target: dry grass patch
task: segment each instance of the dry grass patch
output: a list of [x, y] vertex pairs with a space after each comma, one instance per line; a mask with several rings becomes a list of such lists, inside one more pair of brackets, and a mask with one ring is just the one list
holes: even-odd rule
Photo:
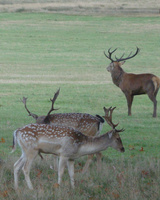
[[[127, 160], [123, 158], [116, 160], [115, 159], [111, 160], [104, 158], [101, 172], [97, 175], [95, 163], [93, 162], [87, 174], [83, 175], [80, 173], [75, 174], [76, 185], [76, 189], [72, 190], [70, 187], [70, 183], [69, 176], [67, 170], [63, 177], [63, 182], [61, 187], [57, 187], [57, 172], [53, 171], [52, 167], [53, 163], [52, 156], [45, 156], [45, 160], [41, 161], [38, 157], [31, 170], [31, 179], [35, 188], [33, 192], [29, 192], [23, 175], [20, 176], [20, 189], [19, 194], [16, 194], [13, 187], [13, 163], [17, 160], [10, 157], [1, 167], [0, 174], [1, 181], [0, 186], [0, 199], [26, 199], [30, 198], [35, 199], [53, 199], [51, 198], [60, 199], [74, 199], [78, 200], [83, 199], [120, 199], [118, 200], [130, 199], [134, 200], [141, 199], [145, 200], [152, 199], [158, 199], [160, 195], [160, 161], [153, 158], [147, 158], [143, 157], [131, 158]], [[82, 158], [77, 160], [75, 166], [76, 170], [81, 169], [82, 165], [83, 165], [86, 158]]]
[[67, 2], [63, 0], [59, 1], [49, 1], [39, 0], [35, 3], [34, 1], [28, 1], [24, 0], [23, 2], [19, 0], [15, 1], [9, 1], [11, 0], [6, 1], [2, 0], [0, 2], [0, 12], [48, 12], [61, 13], [70, 14], [91, 15], [104, 15], [108, 14], [117, 15], [125, 13], [126, 14], [159, 14], [159, 9], [160, 9], [158, 1], [154, 0], [150, 1], [143, 0], [139, 1], [123, 0], [118, 1], [116, 0], [112, 1], [108, 0], [104, 1], [105, 0], [95, 1], [88, 0], [86, 1], [82, 0], [78, 1], [74, 0], [67, 1]]

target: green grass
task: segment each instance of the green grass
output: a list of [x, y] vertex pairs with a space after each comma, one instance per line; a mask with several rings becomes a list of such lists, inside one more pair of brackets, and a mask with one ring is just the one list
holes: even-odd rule
[[[159, 132], [160, 126], [160, 111], [158, 103], [158, 116], [155, 120], [152, 117], [153, 105], [146, 95], [135, 97], [133, 104], [131, 117], [127, 117], [127, 107], [126, 100], [120, 89], [113, 85], [110, 75], [106, 70], [109, 61], [104, 57], [103, 50], [107, 51], [109, 47], [118, 48], [116, 55], [119, 56], [125, 51], [127, 55], [131, 51], [135, 51], [137, 46], [142, 50], [134, 59], [127, 61], [123, 67], [128, 72], [139, 73], [150, 72], [160, 76], [159, 69], [160, 55], [159, 57], [160, 47], [159, 31], [160, 33], [159, 17], [106, 17], [84, 16], [75, 16], [55, 14], [33, 13], [0, 13], [0, 88], [0, 139], [5, 138], [5, 143], [0, 142], [0, 158], [4, 159], [8, 165], [8, 169], [3, 169], [2, 171], [1, 196], [3, 191], [8, 189], [12, 195], [13, 179], [12, 165], [20, 155], [19, 151], [12, 155], [12, 160], [9, 153], [12, 145], [12, 134], [17, 128], [35, 121], [28, 116], [20, 99], [24, 96], [28, 97], [27, 105], [31, 112], [41, 115], [47, 114], [51, 105], [49, 100], [57, 89], [61, 88], [60, 94], [55, 104], [55, 107], [61, 109], [55, 112], [87, 112], [85, 113], [104, 115], [103, 107], [117, 106], [113, 118], [114, 122], [120, 122], [119, 128], [125, 128], [125, 132], [120, 134], [126, 151], [123, 155], [112, 149], [103, 152], [104, 156], [104, 170], [102, 174], [97, 176], [94, 171], [87, 175], [82, 185], [73, 192], [60, 193], [52, 188], [51, 195], [48, 199], [55, 195], [55, 199], [63, 199], [62, 196], [68, 195], [68, 200], [77, 193], [80, 197], [83, 190], [85, 192], [80, 199], [98, 199], [98, 195], [102, 200], [105, 195], [109, 195], [108, 199], [116, 199], [113, 194], [113, 188], [117, 188], [115, 177], [110, 175], [108, 171], [112, 166], [119, 167], [119, 172], [125, 171], [125, 176], [124, 187], [118, 189], [118, 193], [122, 199], [126, 198], [124, 194], [137, 181], [142, 188], [142, 190], [136, 186], [135, 191], [137, 191], [138, 199], [146, 199], [143, 193], [147, 192], [148, 199], [154, 197], [152, 193], [155, 189], [158, 194], [157, 184], [160, 184], [158, 177], [159, 170], [160, 146]], [[149, 186], [142, 181], [140, 173], [144, 170], [149, 170], [146, 183], [150, 177], [154, 183], [151, 187], [151, 192], [148, 189]], [[104, 133], [111, 128], [105, 123], [102, 133]], [[69, 178], [67, 173], [65, 186], [69, 189]], [[81, 183], [81, 175], [76, 174], [76, 180]], [[130, 172], [133, 178], [133, 182], [128, 177]], [[86, 158], [76, 161], [84, 163]], [[57, 175], [55, 175], [54, 182], [57, 182]], [[9, 192], [7, 199], [12, 199]], [[127, 182], [131, 182], [127, 190]], [[106, 175], [103, 180], [104, 171], [106, 171]], [[136, 199], [133, 193], [131, 199]], [[37, 166], [45, 165], [40, 162]], [[39, 182], [36, 178], [34, 185]], [[157, 100], [159, 101], [160, 98], [158, 93]], [[142, 146], [145, 151], [140, 151]], [[155, 176], [149, 171], [154, 171]], [[49, 183], [53, 186], [52, 179]], [[92, 188], [93, 182], [96, 189]], [[106, 184], [111, 184], [110, 189]], [[155, 169], [150, 165], [156, 165]], [[33, 168], [33, 178], [35, 175], [33, 166]], [[94, 168], [94, 163], [90, 169]], [[44, 178], [44, 182], [48, 180]], [[13, 199], [17, 199], [14, 195]]]

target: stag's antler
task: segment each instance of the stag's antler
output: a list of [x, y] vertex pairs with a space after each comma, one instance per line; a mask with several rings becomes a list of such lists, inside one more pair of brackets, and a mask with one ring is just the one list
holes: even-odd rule
[[38, 115], [31, 113], [28, 109], [26, 105], [27, 98], [25, 97], [22, 98], [24, 99], [20, 99], [23, 103], [25, 107], [25, 108], [29, 114], [29, 116], [31, 116], [35, 119], [39, 118], [38, 117]]
[[119, 130], [115, 129], [118, 125], [120, 123], [114, 124], [112, 121], [112, 114], [114, 110], [116, 107], [111, 108], [113, 107], [108, 108], [108, 109], [104, 107], [105, 116], [103, 116], [108, 124], [112, 127], [112, 129], [116, 130], [116, 132], [123, 132], [124, 130], [125, 129], [121, 129]]
[[123, 55], [119, 58], [118, 59], [115, 55], [115, 59], [114, 61], [111, 57], [112, 53], [114, 53], [117, 49], [118, 48], [114, 49], [111, 53], [110, 50], [112, 48], [109, 48], [108, 53], [109, 54], [108, 57], [104, 51], [104, 55], [113, 62], [117, 61], [118, 62], [127, 60], [132, 58], [136, 56], [140, 50], [137, 46], [137, 49], [135, 53], [135, 55], [134, 53], [131, 57], [132, 52], [129, 52], [131, 53], [127, 56], [129, 57], [123, 58], [125, 54], [124, 52]]
[[54, 109], [54, 103], [56, 100], [59, 94], [60, 90], [60, 87], [54, 95], [53, 99], [50, 99], [50, 100], [52, 103], [51, 108], [48, 113], [47, 116], [49, 116], [52, 111], [60, 109], [58, 108], [59, 109]]
[[111, 52], [110, 53], [111, 48], [108, 49], [108, 54], [110, 55], [107, 56], [104, 50], [104, 55], [113, 62], [115, 61], [111, 58], [113, 52], [114, 53], [117, 49], [118, 48], [115, 49]]
[[135, 53], [135, 55], [134, 53], [131, 57], [132, 52], [129, 52], [131, 53], [127, 56], [129, 57], [123, 58], [123, 57], [125, 54], [122, 55], [120, 59], [119, 57], [119, 59], [115, 56], [117, 62], [124, 61], [130, 59], [134, 57], [139, 53], [140, 49], [137, 47], [137, 49]]

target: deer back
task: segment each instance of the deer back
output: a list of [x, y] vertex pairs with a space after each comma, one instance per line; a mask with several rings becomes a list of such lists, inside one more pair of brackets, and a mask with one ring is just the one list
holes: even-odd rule
[[104, 122], [103, 118], [97, 115], [98, 116], [93, 116], [89, 114], [83, 113], [56, 113], [58, 114], [54, 114], [50, 115], [48, 119], [50, 124], [55, 125], [59, 125], [73, 128], [89, 136], [93, 136], [99, 134], [100, 131], [102, 127], [101, 127]]
[[40, 153], [46, 153], [58, 155], [63, 154], [75, 153], [78, 149], [78, 145], [80, 145], [85, 141], [86, 141], [87, 137], [80, 132], [71, 128], [67, 127], [59, 126], [52, 126], [45, 124], [29, 124], [25, 126], [16, 130], [14, 134], [13, 146], [14, 148], [15, 144], [16, 138], [18, 142], [20, 147], [22, 148], [23, 152], [28, 152], [34, 150], [38, 151]]

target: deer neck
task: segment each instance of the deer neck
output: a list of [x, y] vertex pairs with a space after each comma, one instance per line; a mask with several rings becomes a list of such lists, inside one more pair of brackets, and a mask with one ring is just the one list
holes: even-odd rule
[[123, 78], [124, 73], [125, 73], [123, 69], [120, 67], [117, 68], [119, 69], [113, 70], [111, 74], [112, 78], [114, 84], [119, 87], [120, 84]]
[[109, 137], [108, 132], [105, 134], [100, 136], [92, 137], [88, 137], [88, 139], [81, 145], [79, 153], [81, 156], [91, 154], [93, 154], [104, 150], [111, 146], [112, 140], [113, 139], [109, 139]]

